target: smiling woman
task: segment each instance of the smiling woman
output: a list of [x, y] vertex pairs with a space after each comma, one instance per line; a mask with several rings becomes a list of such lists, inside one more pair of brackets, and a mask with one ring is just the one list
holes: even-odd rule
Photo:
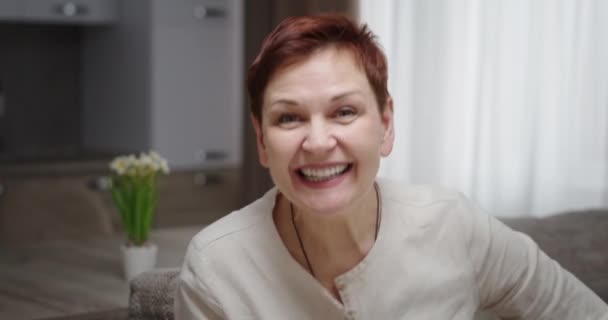
[[608, 307], [578, 280], [543, 253], [533, 241], [482, 212], [457, 192], [431, 186], [406, 186], [376, 178], [381, 158], [390, 155], [393, 144], [393, 103], [386, 89], [387, 69], [384, 56], [370, 31], [341, 16], [323, 15], [285, 19], [265, 40], [260, 53], [250, 67], [248, 77], [252, 121], [256, 133], [259, 161], [270, 171], [275, 187], [254, 203], [225, 217], [203, 230], [191, 241], [181, 273], [174, 312], [177, 319], [472, 319], [476, 311], [486, 308], [504, 317], [538, 319], [606, 319]]
[[374, 195], [370, 193], [381, 156], [389, 155], [392, 145], [392, 107], [389, 99], [381, 114], [373, 91], [364, 72], [358, 65], [352, 53], [336, 46], [328, 46], [315, 52], [307, 59], [295, 65], [289, 66], [276, 72], [269, 82], [265, 91], [260, 121], [254, 120], [257, 137], [260, 162], [269, 169], [271, 176], [284, 197], [296, 206], [297, 210], [314, 219], [319, 215], [340, 215], [347, 212], [356, 212], [365, 203], [372, 203]]

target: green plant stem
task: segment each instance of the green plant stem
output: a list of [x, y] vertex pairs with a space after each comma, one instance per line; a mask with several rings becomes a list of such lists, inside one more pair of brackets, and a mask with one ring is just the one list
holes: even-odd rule
[[118, 209], [130, 243], [137, 245], [143, 245], [148, 239], [157, 199], [156, 175], [152, 174], [144, 176], [129, 176], [113, 177], [112, 187], [111, 191], [113, 199]]

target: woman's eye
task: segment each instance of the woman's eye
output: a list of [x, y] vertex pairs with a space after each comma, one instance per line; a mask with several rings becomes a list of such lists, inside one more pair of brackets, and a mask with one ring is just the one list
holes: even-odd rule
[[345, 107], [337, 110], [336, 115], [338, 117], [347, 117], [354, 116], [356, 113], [354, 109], [350, 107]]
[[277, 121], [280, 124], [287, 124], [295, 122], [300, 120], [300, 119], [297, 115], [293, 114], [284, 114], [280, 116]]

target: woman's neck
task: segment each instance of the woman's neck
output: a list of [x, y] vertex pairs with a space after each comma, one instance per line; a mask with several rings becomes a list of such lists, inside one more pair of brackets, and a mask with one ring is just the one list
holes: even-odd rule
[[342, 252], [345, 250], [355, 250], [364, 251], [363, 254], [367, 254], [369, 244], [369, 240], [374, 238], [376, 222], [376, 199], [373, 187], [364, 197], [341, 212], [328, 217], [305, 211], [294, 206], [294, 220], [295, 224], [298, 229], [303, 241], [310, 244], [310, 246], [329, 255]]
[[363, 197], [340, 212], [328, 217], [293, 206], [293, 216], [291, 211], [292, 205], [284, 196], [279, 197], [278, 209], [275, 213], [275, 221], [285, 244], [296, 260], [306, 268], [307, 264], [305, 256], [307, 256], [316, 276], [329, 275], [337, 276], [353, 268], [365, 257], [374, 244], [377, 228], [379, 209], [375, 189], [371, 188]]

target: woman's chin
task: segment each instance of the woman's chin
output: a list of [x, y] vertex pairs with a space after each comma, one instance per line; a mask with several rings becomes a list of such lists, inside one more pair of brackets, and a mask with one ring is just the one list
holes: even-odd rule
[[343, 199], [321, 199], [317, 198], [315, 199], [305, 200], [303, 204], [306, 207], [305, 210], [314, 215], [320, 217], [331, 217], [339, 215], [341, 212], [345, 212], [351, 202]]

